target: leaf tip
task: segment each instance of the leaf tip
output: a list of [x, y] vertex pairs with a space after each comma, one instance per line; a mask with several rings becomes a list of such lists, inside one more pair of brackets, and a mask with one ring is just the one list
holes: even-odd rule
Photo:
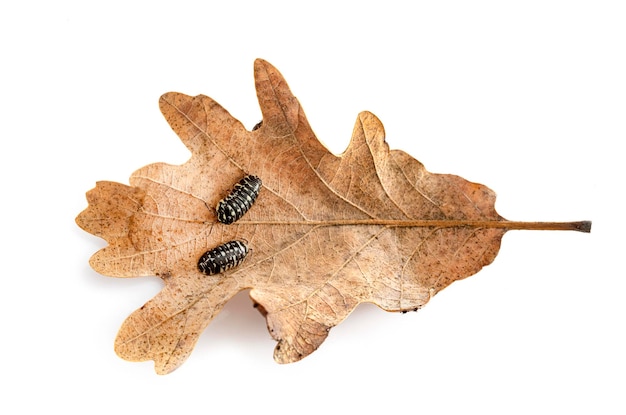
[[297, 351], [292, 347], [281, 340], [275, 347], [273, 357], [275, 361], [279, 364], [285, 364], [294, 363], [304, 358], [306, 356], [302, 353]]
[[256, 58], [254, 62], [254, 69], [255, 73], [262, 70], [268, 72], [271, 70], [276, 71], [276, 68], [267, 61], [261, 58]]

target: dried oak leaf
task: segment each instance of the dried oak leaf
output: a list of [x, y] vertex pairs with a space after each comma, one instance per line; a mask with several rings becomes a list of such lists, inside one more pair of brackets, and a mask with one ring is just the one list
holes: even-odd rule
[[[263, 116], [262, 126], [249, 131], [210, 97], [167, 93], [160, 98], [161, 112], [192, 154], [190, 160], [179, 166], [157, 163], [139, 169], [130, 177], [130, 185], [101, 181], [87, 195], [89, 206], [75, 220], [81, 228], [108, 241], [108, 246], [93, 255], [89, 264], [99, 273], [115, 277], [160, 276], [165, 283], [162, 291], [126, 319], [119, 332], [114, 347], [119, 356], [130, 361], [154, 360], [156, 373], [167, 374], [181, 365], [189, 355], [202, 332], [230, 298], [242, 290], [251, 289], [250, 295], [266, 317], [269, 331], [278, 342], [273, 357], [280, 363], [296, 362], [316, 350], [334, 328], [360, 303], [371, 302], [388, 311], [418, 310], [448, 284], [476, 273], [495, 259], [503, 234], [509, 229], [534, 228], [589, 230], [591, 223], [545, 224], [508, 222], [494, 210], [495, 194], [490, 189], [457, 176], [429, 173], [422, 164], [404, 152], [387, 148], [382, 123], [370, 112], [359, 113], [348, 149], [339, 157], [329, 152], [315, 137], [300, 106], [280, 73], [266, 61], [256, 60], [254, 70], [257, 94]], [[245, 174], [260, 176], [264, 185], [255, 204], [243, 218], [231, 226], [218, 223], [214, 207]], [[197, 263], [203, 252], [234, 239], [244, 239], [252, 250], [243, 264], [224, 273], [208, 276], [198, 272]]]

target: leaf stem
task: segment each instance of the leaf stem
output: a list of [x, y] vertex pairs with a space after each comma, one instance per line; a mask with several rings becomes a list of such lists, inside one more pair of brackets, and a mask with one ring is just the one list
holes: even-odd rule
[[587, 233], [591, 231], [591, 221], [557, 222], [528, 222], [500, 220], [393, 220], [365, 219], [367, 220], [337, 220], [315, 221], [246, 221], [242, 220], [237, 224], [256, 225], [297, 225], [320, 226], [348, 226], [363, 225], [378, 226], [401, 227], [425, 227], [448, 228], [460, 227], [481, 228], [496, 228], [508, 230], [544, 230], [577, 231]]

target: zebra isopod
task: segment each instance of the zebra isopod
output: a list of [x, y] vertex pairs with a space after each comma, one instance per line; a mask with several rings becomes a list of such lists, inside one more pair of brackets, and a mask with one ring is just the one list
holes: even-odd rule
[[224, 224], [232, 224], [241, 218], [251, 207], [255, 201], [258, 195], [262, 185], [262, 181], [259, 177], [252, 175], [247, 175], [236, 184], [228, 196], [218, 202], [216, 209], [218, 221]]
[[204, 275], [212, 275], [224, 272], [232, 268], [237, 266], [243, 262], [249, 251], [245, 242], [238, 240], [230, 241], [206, 252], [201, 256], [198, 262], [198, 268]]

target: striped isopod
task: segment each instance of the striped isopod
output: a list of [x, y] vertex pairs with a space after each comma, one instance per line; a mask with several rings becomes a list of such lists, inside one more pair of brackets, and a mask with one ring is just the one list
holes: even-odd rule
[[206, 252], [201, 256], [198, 262], [198, 268], [204, 275], [211, 275], [221, 273], [242, 263], [249, 251], [245, 242], [238, 240], [230, 241]]
[[236, 184], [230, 194], [220, 201], [216, 208], [218, 221], [224, 224], [231, 224], [240, 219], [250, 208], [256, 199], [263, 183], [260, 178], [252, 175], [247, 175]]

